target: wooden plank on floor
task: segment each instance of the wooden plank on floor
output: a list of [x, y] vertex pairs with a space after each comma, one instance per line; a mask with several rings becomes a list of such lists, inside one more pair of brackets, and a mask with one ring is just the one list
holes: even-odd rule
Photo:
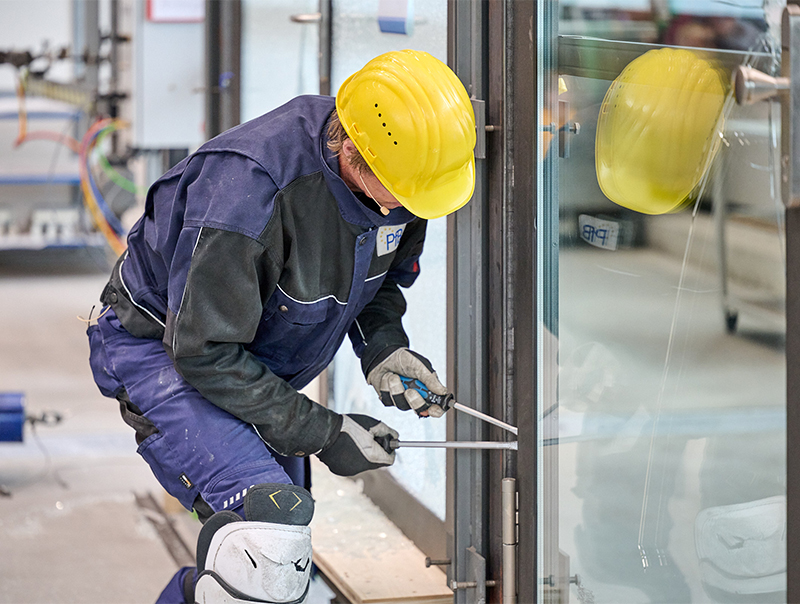
[[311, 525], [315, 563], [331, 583], [354, 604], [448, 604], [453, 602], [453, 593], [447, 585], [445, 574], [437, 567], [426, 568], [424, 564], [425, 556], [361, 491], [361, 486], [355, 481], [333, 475], [320, 463], [312, 458], [312, 493], [316, 502], [316, 511]]

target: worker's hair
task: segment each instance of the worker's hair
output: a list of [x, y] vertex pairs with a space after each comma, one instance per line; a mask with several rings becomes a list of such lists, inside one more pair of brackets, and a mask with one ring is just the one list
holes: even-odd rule
[[[331, 113], [328, 124], [327, 133], [328, 137], [327, 146], [336, 158], [342, 153], [344, 143], [349, 137], [341, 123], [337, 111], [334, 109]], [[359, 152], [346, 158], [350, 166], [356, 169], [362, 174], [369, 174], [372, 172], [367, 163]]]

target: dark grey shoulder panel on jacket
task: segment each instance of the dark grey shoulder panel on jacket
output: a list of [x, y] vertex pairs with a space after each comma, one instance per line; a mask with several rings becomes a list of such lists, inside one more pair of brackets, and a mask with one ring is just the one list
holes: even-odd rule
[[[283, 245], [284, 273], [279, 284], [286, 294], [300, 302], [312, 302], [331, 295], [343, 304], [348, 300], [353, 274], [353, 253], [357, 236], [362, 229], [342, 219], [337, 202], [327, 186], [324, 176], [319, 172], [298, 178], [276, 196], [276, 212], [280, 213], [280, 224], [283, 230]], [[269, 225], [264, 235], [270, 231]]]

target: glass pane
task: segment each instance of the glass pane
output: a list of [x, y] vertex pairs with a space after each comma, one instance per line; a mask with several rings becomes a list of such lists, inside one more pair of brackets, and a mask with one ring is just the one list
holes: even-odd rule
[[381, 33], [378, 21], [379, 3], [374, 0], [333, 0], [332, 90], [335, 91], [349, 75], [361, 68], [368, 60], [385, 52], [407, 48], [428, 52], [446, 63], [447, 57], [447, 0], [432, 0], [424, 2], [408, 2], [409, 10], [409, 34]]
[[[550, 491], [541, 493], [545, 518], [555, 519], [559, 533], [545, 545], [539, 576], [558, 578], [542, 588], [543, 601], [579, 602], [784, 602], [786, 594], [785, 270], [783, 216], [777, 166], [780, 107], [768, 101], [748, 108], [734, 105], [729, 86], [730, 68], [745, 61], [774, 74], [779, 60], [769, 54], [676, 50], [636, 43], [563, 37], [559, 41], [559, 91], [551, 104], [561, 136], [553, 136], [544, 161], [556, 164], [543, 177], [557, 179], [557, 191], [545, 198], [539, 251], [558, 249], [551, 273], [543, 275], [557, 291], [542, 290], [557, 302], [557, 372], [551, 372], [553, 400], [542, 399], [541, 415], [554, 430], [544, 434], [540, 485], [547, 478]], [[743, 26], [741, 44], [758, 49], [775, 47], [766, 26], [753, 40], [743, 19], [717, 15]], [[562, 3], [562, 22], [566, 8], [591, 15], [589, 2]], [[700, 7], [701, 3], [671, 3], [671, 7]], [[714, 3], [710, 8], [727, 11], [728, 3]]]
[[242, 0], [242, 55], [241, 122], [255, 118], [302, 94], [319, 94], [319, 75], [318, 52], [319, 28], [316, 23], [296, 23], [291, 21], [291, 15], [318, 12], [318, 0]]
[[[447, 1], [443, 0], [409, 3], [414, 8], [412, 35], [382, 33], [378, 26], [377, 2], [366, 0], [333, 1], [332, 89], [334, 93], [345, 79], [372, 58], [384, 52], [409, 48], [425, 51], [446, 62]], [[410, 340], [410, 347], [429, 359], [443, 383], [447, 384], [446, 367], [446, 218], [428, 221], [425, 246], [420, 262], [420, 276], [411, 288], [403, 290], [408, 306], [403, 323]], [[418, 419], [413, 413], [383, 407], [372, 387], [366, 384], [360, 364], [346, 340], [333, 362], [333, 406], [338, 413], [357, 412], [367, 414], [380, 419], [398, 431], [404, 440], [432, 441], [446, 439], [446, 424], [444, 419]], [[441, 519], [445, 517], [445, 454], [443, 449], [407, 449], [398, 451], [395, 464], [388, 469], [403, 486]]]
[[559, 30], [560, 35], [581, 35], [613, 40], [666, 44], [680, 46], [743, 50], [753, 50], [771, 42], [764, 37], [770, 27], [778, 25], [784, 0], [766, 0], [762, 3], [743, 0], [720, 1], [716, 0], [561, 0], [559, 14], [560, 21]]

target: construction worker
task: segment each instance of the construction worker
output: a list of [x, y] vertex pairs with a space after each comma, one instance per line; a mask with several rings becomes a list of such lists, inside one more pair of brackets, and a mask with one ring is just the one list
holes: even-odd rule
[[393, 464], [394, 458], [374, 438], [398, 433], [369, 416], [335, 413], [297, 392], [327, 367], [348, 334], [368, 380], [385, 404], [437, 417], [444, 409], [428, 405], [415, 390], [404, 391], [399, 374], [419, 379], [434, 393], [447, 393], [426, 358], [411, 350], [400, 320], [407, 306], [398, 286], [409, 287], [418, 275], [427, 219], [446, 215], [465, 205], [473, 193], [475, 126], [471, 104], [462, 84], [448, 67], [427, 53], [408, 50], [381, 54], [344, 82], [335, 98], [305, 95], [211, 140], [156, 181], [148, 193], [144, 213], [128, 234], [128, 248], [118, 261], [101, 296], [105, 312], [89, 330], [92, 373], [103, 395], [118, 399], [123, 419], [135, 429], [139, 450], [164, 488], [204, 522], [198, 542], [198, 568], [181, 568], [161, 595], [158, 602], [301, 602], [308, 590], [311, 550], [308, 524], [313, 513], [307, 461], [314, 454], [336, 474], [349, 475]]

